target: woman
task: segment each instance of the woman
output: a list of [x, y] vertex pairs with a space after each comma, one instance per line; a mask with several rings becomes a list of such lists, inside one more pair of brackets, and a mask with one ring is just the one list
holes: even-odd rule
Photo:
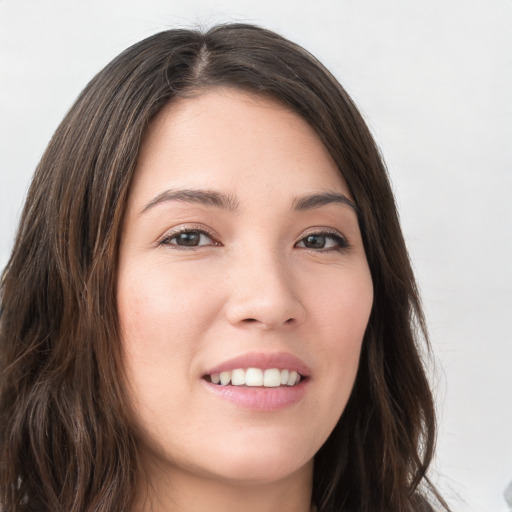
[[419, 335], [425, 335], [423, 316], [384, 165], [366, 126], [344, 89], [309, 53], [273, 33], [250, 25], [226, 25], [206, 32], [172, 30], [150, 37], [122, 53], [90, 82], [57, 130], [33, 178], [12, 256], [3, 275], [1, 304], [0, 459], [0, 502], [5, 511], [51, 510], [76, 511], [202, 510], [379, 511], [429, 510], [426, 496], [438, 496], [425, 475], [433, 454], [435, 423], [432, 398], [419, 353]]

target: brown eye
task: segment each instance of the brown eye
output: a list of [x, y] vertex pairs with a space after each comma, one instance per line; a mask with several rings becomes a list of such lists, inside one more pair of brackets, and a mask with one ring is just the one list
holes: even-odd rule
[[331, 233], [315, 233], [306, 236], [295, 245], [298, 247], [317, 250], [336, 250], [343, 249], [348, 247], [348, 243], [342, 236]]
[[322, 235], [310, 235], [303, 239], [304, 246], [308, 248], [317, 249], [321, 249], [325, 247], [326, 243], [326, 237]]
[[179, 246], [185, 248], [191, 248], [209, 245], [216, 245], [211, 236], [207, 233], [200, 230], [185, 230], [178, 233], [165, 237], [160, 243], [163, 245]]
[[197, 232], [186, 232], [178, 234], [174, 237], [176, 245], [187, 246], [187, 247], [194, 246], [198, 246], [200, 242], [201, 238], [201, 234]]

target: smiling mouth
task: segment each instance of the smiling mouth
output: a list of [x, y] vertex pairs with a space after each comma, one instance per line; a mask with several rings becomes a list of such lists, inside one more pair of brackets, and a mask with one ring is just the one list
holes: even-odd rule
[[293, 387], [300, 383], [304, 377], [295, 370], [271, 368], [264, 370], [257, 368], [239, 368], [232, 370], [209, 374], [204, 377], [207, 381], [220, 386], [238, 386], [266, 388], [289, 387]]

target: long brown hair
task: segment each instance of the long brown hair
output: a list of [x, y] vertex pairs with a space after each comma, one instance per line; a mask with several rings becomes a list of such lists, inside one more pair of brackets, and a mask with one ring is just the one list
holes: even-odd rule
[[368, 129], [347, 93], [325, 68], [304, 49], [267, 30], [249, 25], [233, 24], [213, 28], [206, 33], [190, 30], [171, 30], [154, 35], [129, 48], [102, 70], [87, 86], [56, 131], [36, 171], [23, 212], [12, 255], [2, 276], [0, 312], [0, 509], [11, 512], [39, 510], [74, 512], [130, 510], [141, 471], [136, 437], [128, 420], [115, 295], [120, 228], [141, 139], [155, 114], [174, 97], [199, 93], [206, 88], [227, 85], [273, 96], [303, 117], [316, 131], [340, 169], [359, 208], [359, 221], [374, 287], [374, 305], [364, 339], [360, 366], [351, 398], [334, 431], [315, 457], [313, 497], [319, 512], [350, 511], [364, 512], [421, 510], [426, 504], [419, 491], [438, 496], [425, 475], [433, 454], [435, 429], [433, 401], [420, 355], [420, 344], [427, 343], [424, 319], [385, 167]]

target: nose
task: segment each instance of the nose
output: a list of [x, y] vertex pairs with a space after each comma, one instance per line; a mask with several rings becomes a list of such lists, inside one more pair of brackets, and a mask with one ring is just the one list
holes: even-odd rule
[[238, 263], [230, 269], [229, 276], [230, 296], [226, 304], [226, 317], [231, 324], [237, 326], [251, 326], [265, 330], [269, 330], [298, 325], [304, 320], [306, 312], [300, 295], [299, 284], [294, 278], [292, 269], [276, 254], [260, 252], [240, 255]]

